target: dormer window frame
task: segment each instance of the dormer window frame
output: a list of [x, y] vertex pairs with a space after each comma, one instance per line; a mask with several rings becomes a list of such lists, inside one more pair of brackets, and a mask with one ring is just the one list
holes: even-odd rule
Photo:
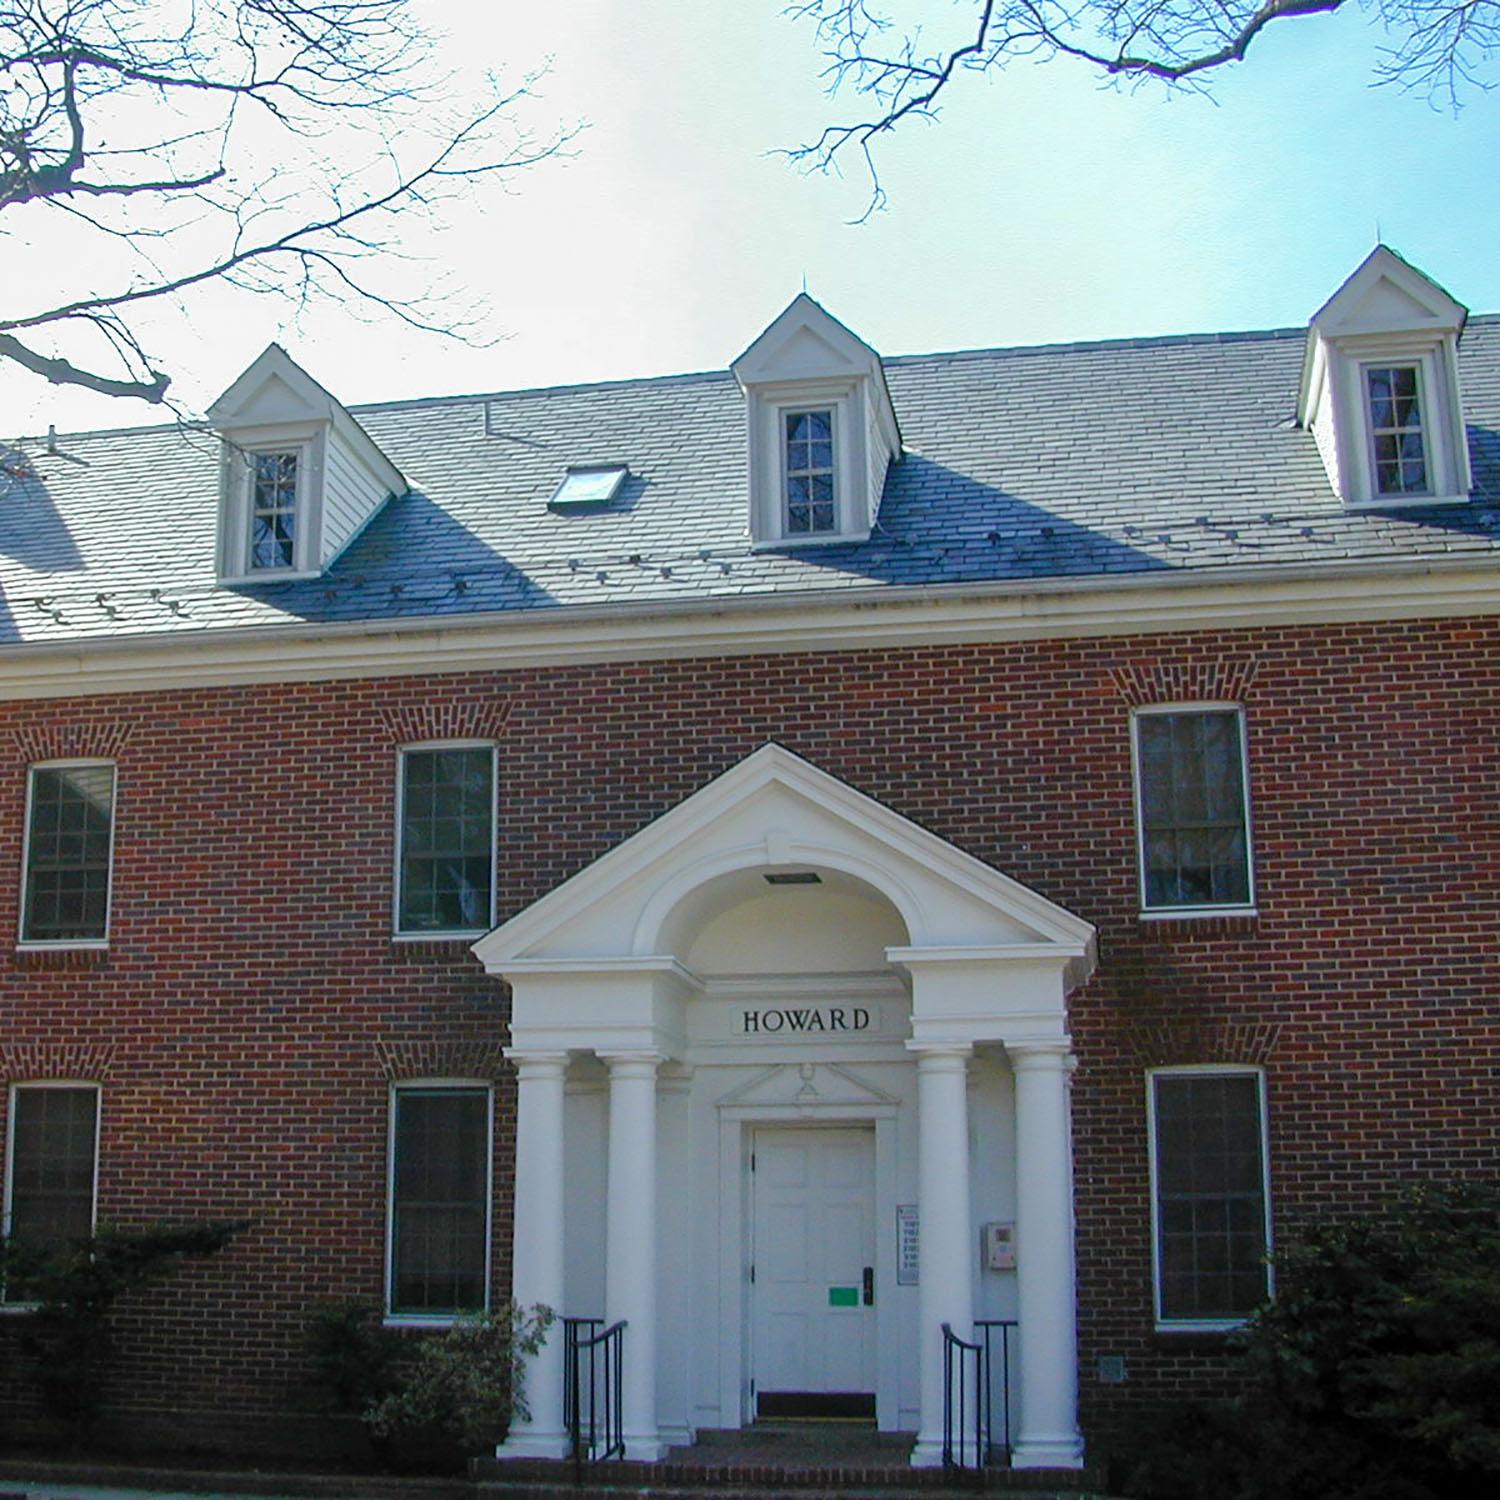
[[[1463, 414], [1457, 348], [1467, 314], [1464, 308], [1432, 280], [1384, 246], [1378, 246], [1311, 319], [1297, 416], [1301, 426], [1313, 435], [1335, 493], [1349, 511], [1428, 508], [1468, 503], [1472, 487], [1468, 436]], [[1426, 484], [1423, 490], [1382, 490], [1369, 379], [1371, 370], [1415, 369]]]
[[[320, 477], [325, 459], [326, 425], [318, 423], [301, 423], [278, 428], [252, 431], [224, 439], [223, 477], [225, 520], [220, 576], [225, 583], [281, 583], [320, 576], [317, 554], [322, 500]], [[254, 566], [253, 539], [255, 509], [255, 457], [270, 454], [295, 454], [297, 462], [293, 536], [293, 560], [291, 566]]]
[[[1457, 400], [1456, 368], [1451, 355], [1452, 345], [1439, 338], [1406, 335], [1366, 336], [1340, 341], [1330, 370], [1347, 506], [1352, 509], [1381, 509], [1466, 504], [1471, 486], [1465, 430]], [[1427, 480], [1425, 491], [1382, 491], [1379, 486], [1374, 425], [1368, 383], [1370, 370], [1415, 368]]]
[[[751, 458], [750, 470], [752, 543], [755, 548], [798, 548], [858, 542], [870, 537], [870, 517], [857, 480], [866, 464], [864, 434], [866, 420], [864, 382], [841, 377], [834, 379], [811, 379], [755, 386], [747, 395]], [[821, 531], [793, 531], [789, 523], [787, 418], [808, 412], [829, 412], [832, 430], [834, 528]]]

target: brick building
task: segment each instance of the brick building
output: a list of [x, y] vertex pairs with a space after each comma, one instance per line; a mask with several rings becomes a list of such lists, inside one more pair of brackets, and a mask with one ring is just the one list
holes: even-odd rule
[[[166, 426], [21, 443], [0, 454], [0, 869], [0, 929], [14, 933], [0, 993], [5, 1225], [19, 1240], [186, 1219], [249, 1218], [246, 1233], [131, 1304], [112, 1410], [140, 1424], [294, 1427], [307, 1312], [326, 1298], [368, 1297], [395, 1323], [435, 1327], [508, 1296], [625, 1324], [624, 1427], [632, 1456], [780, 1411], [865, 1413], [941, 1461], [944, 1336], [1013, 1321], [1010, 1442], [1017, 1465], [1064, 1466], [1122, 1405], [1221, 1382], [1223, 1335], [1266, 1295], [1265, 1245], [1291, 1223], [1382, 1199], [1397, 1181], [1495, 1170], [1500, 827], [1500, 318], [1471, 318], [1425, 275], [1378, 248], [1303, 330], [883, 359], [803, 295], [724, 373], [346, 409], [274, 346], [219, 400], [202, 432]], [[504, 1451], [562, 1452], [562, 1343], [552, 1338], [532, 1369], [531, 1413]], [[0, 1341], [26, 1316], [11, 1288]], [[28, 1409], [13, 1363], [4, 1398]]]

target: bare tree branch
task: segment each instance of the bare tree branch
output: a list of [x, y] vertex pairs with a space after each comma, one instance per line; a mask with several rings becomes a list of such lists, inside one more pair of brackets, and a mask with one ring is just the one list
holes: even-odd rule
[[[26, 276], [0, 275], [0, 357], [55, 383], [162, 403], [169, 383], [126, 318], [147, 302], [188, 297], [213, 282], [225, 282], [300, 302], [319, 296], [364, 299], [418, 328], [461, 336], [473, 318], [443, 307], [428, 284], [408, 295], [388, 279], [410, 212], [430, 212], [453, 188], [532, 165], [559, 150], [571, 132], [560, 130], [535, 143], [515, 122], [529, 87], [502, 89], [490, 79], [482, 101], [451, 86], [405, 0], [0, 0], [0, 209], [9, 235], [42, 235], [57, 214], [70, 223], [71, 253], [31, 258]], [[382, 275], [355, 274], [352, 263], [362, 256]]]
[[[1038, 0], [956, 0], [958, 34], [944, 46], [931, 44], [920, 27], [896, 25], [890, 16], [870, 9], [869, 0], [798, 0], [785, 8], [790, 16], [812, 22], [824, 59], [823, 76], [831, 96], [861, 95], [872, 106], [859, 118], [829, 125], [787, 155], [806, 166], [828, 171], [852, 151], [868, 175], [871, 191], [864, 218], [886, 202], [873, 151], [880, 139], [911, 118], [934, 119], [940, 100], [966, 74], [997, 73], [1019, 60], [1066, 59], [1115, 82], [1155, 81], [1168, 87], [1198, 86], [1216, 70], [1242, 61], [1271, 24], [1332, 13], [1348, 6], [1348, 0]], [[1462, 86], [1491, 87], [1489, 71], [1500, 56], [1500, 0], [1360, 0], [1392, 39], [1376, 78], [1443, 96], [1456, 106]]]

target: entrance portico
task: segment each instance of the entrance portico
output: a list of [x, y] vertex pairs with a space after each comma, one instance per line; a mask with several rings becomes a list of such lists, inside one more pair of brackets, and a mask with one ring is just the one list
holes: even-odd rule
[[[882, 1431], [916, 1430], [913, 1464], [942, 1462], [944, 1323], [968, 1338], [978, 1316], [1019, 1321], [1012, 1460], [1019, 1466], [1073, 1466], [1082, 1460], [1077, 1424], [1066, 996], [1094, 967], [1093, 930], [1084, 922], [777, 745], [767, 745], [476, 944], [475, 953], [513, 988], [511, 1058], [518, 1070], [514, 1298], [625, 1324], [622, 1383], [627, 1457], [652, 1460], [702, 1427], [740, 1427], [784, 1399], [872, 1401]], [[563, 1456], [562, 1342], [555, 1334], [528, 1371], [529, 1421], [517, 1422], [500, 1456]], [[1015, 1224], [1015, 1270], [981, 1265], [979, 1224]], [[760, 1154], [782, 1175], [776, 1192], [762, 1182]], [[850, 1339], [850, 1347], [816, 1352], [807, 1341]]]

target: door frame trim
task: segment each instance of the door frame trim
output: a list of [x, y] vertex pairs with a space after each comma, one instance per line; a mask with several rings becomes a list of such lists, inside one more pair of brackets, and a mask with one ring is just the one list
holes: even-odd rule
[[[822, 1126], [873, 1127], [875, 1155], [875, 1258], [877, 1287], [883, 1289], [876, 1302], [876, 1423], [879, 1431], [898, 1431], [901, 1354], [896, 1325], [894, 1208], [896, 1196], [898, 1104], [860, 1103], [720, 1106], [718, 1183], [720, 1199], [720, 1412], [741, 1428], [755, 1419], [750, 1393], [750, 1304], [748, 1276], [751, 1253], [750, 1158], [753, 1134], [756, 1127], [782, 1125], [811, 1128]], [[888, 1210], [891, 1221], [888, 1234], [881, 1225]]]

